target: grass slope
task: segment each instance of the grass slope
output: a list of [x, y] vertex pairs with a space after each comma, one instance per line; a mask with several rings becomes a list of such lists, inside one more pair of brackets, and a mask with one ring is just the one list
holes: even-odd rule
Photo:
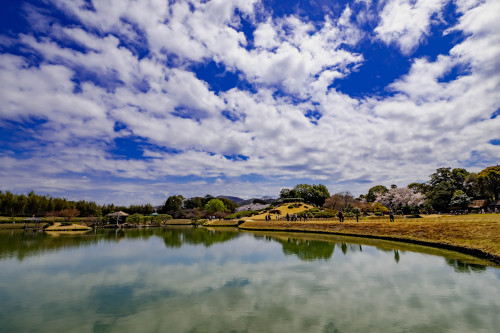
[[358, 223], [349, 221], [342, 223], [333, 220], [327, 221], [298, 222], [276, 221], [269, 222], [261, 221], [246, 221], [239, 228], [250, 230], [269, 230], [315, 232], [363, 236], [406, 241], [457, 249], [469, 253], [485, 257], [500, 264], [500, 214], [478, 214], [476, 215], [452, 216], [431, 216], [420, 219], [399, 219], [392, 223], [388, 223], [388, 218], [384, 221], [378, 220], [362, 220]]
[[[280, 217], [284, 217], [287, 213], [290, 215], [304, 211], [309, 209], [313, 207], [311, 205], [303, 204], [302, 203], [300, 207], [288, 208], [292, 203], [286, 203], [272, 209], [273, 210], [278, 210], [282, 211]], [[242, 218], [242, 220], [265, 220], [265, 216], [269, 214], [268, 212], [263, 212], [263, 213], [249, 217]], [[271, 214], [271, 215], [274, 221], [276, 214]]]
[[92, 228], [78, 224], [74, 223], [70, 225], [61, 225], [61, 223], [57, 222], [53, 224], [55, 225], [50, 226], [45, 229], [45, 231], [87, 231], [92, 229]]

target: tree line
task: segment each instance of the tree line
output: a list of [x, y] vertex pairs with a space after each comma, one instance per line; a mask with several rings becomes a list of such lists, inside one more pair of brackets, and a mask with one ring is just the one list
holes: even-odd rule
[[[483, 200], [488, 203], [500, 200], [500, 166], [490, 166], [478, 173], [470, 172], [462, 168], [453, 168], [447, 167], [439, 168], [429, 176], [429, 181], [421, 183], [411, 183], [404, 187], [399, 187], [393, 183], [389, 188], [383, 185], [377, 185], [370, 188], [367, 193], [356, 198], [349, 192], [339, 192], [325, 199], [322, 207], [336, 211], [341, 210], [357, 214], [363, 212], [385, 213], [390, 210], [399, 211], [406, 214], [423, 212], [427, 213], [442, 212], [453, 210], [464, 210], [475, 200]], [[282, 190], [286, 198], [287, 190]]]
[[[283, 188], [280, 192], [280, 196], [275, 204], [289, 202], [301, 201], [323, 209], [334, 211], [342, 210], [348, 213], [358, 214], [362, 212], [384, 213], [391, 209], [407, 213], [447, 211], [451, 209], [465, 209], [473, 200], [482, 199], [490, 201], [500, 200], [500, 165], [488, 167], [477, 173], [469, 172], [465, 169], [445, 167], [436, 169], [427, 182], [419, 183], [411, 183], [404, 187], [379, 185], [371, 187], [368, 192], [356, 198], [349, 192], [339, 192], [331, 195], [325, 185], [298, 184], [293, 189]], [[36, 194], [32, 191], [27, 194], [14, 194], [10, 191], [0, 192], [0, 216], [39, 216], [86, 217], [93, 216], [100, 217], [119, 210], [132, 214], [150, 215], [156, 211], [152, 204], [124, 206], [99, 205], [91, 201], [73, 201], [62, 198]], [[216, 198], [210, 195], [185, 198], [181, 195], [172, 195], [158, 208], [157, 213], [170, 215], [176, 218], [198, 218], [211, 216], [225, 217], [234, 212], [238, 206], [235, 202], [223, 197]]]
[[0, 215], [5, 216], [46, 216], [75, 217], [104, 216], [112, 212], [119, 211], [123, 211], [129, 214], [141, 214], [146, 215], [154, 213], [154, 207], [150, 204], [123, 206], [116, 206], [113, 204], [99, 205], [92, 201], [87, 201], [83, 200], [75, 201], [68, 200], [64, 198], [53, 197], [48, 195], [39, 195], [32, 191], [27, 194], [15, 194], [9, 191], [0, 191]]

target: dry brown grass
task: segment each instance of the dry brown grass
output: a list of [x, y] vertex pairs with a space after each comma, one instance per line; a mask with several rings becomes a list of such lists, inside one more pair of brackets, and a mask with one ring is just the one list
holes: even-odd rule
[[190, 225], [192, 224], [192, 220], [190, 219], [169, 219], [163, 224], [168, 225]]
[[21, 223], [4, 223], [0, 224], [0, 229], [23, 229], [24, 227], [24, 223], [20, 222]]
[[[300, 207], [288, 208], [289, 204], [290, 205], [294, 203], [286, 203], [288, 204], [283, 204], [278, 207], [273, 208], [274, 211], [276, 209], [281, 211], [281, 213], [280, 217], [284, 217], [287, 213], [291, 215], [310, 209], [312, 206], [308, 204], [298, 203], [302, 205]], [[244, 220], [265, 220], [265, 216], [269, 214], [267, 212], [256, 215], [249, 217], [241, 218]], [[274, 221], [275, 218], [275, 214], [271, 214], [271, 215]]]
[[301, 231], [353, 235], [366, 236], [409, 241], [448, 246], [478, 254], [483, 254], [487, 257], [491, 256], [495, 261], [500, 262], [500, 214], [479, 214], [477, 215], [453, 216], [441, 216], [435, 215], [427, 216], [421, 219], [400, 219], [393, 223], [377, 220], [363, 220], [358, 223], [349, 221], [342, 223], [331, 221], [294, 222], [280, 221], [265, 222], [261, 221], [247, 221], [239, 227], [247, 229]]
[[238, 220], [211, 220], [213, 221], [208, 221], [203, 224], [205, 226], [215, 226], [219, 227], [228, 226], [234, 227], [238, 226]]
[[74, 223], [70, 225], [60, 225], [62, 224], [57, 222], [53, 224], [55, 225], [50, 226], [45, 229], [45, 231], [87, 231], [92, 229], [92, 228], [78, 224]]

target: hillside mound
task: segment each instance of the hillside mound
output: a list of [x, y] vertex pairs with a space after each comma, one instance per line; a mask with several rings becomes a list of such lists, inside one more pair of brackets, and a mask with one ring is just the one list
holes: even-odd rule
[[313, 206], [309, 204], [305, 204], [300, 202], [295, 203], [286, 203], [268, 210], [263, 211], [261, 214], [250, 217], [242, 218], [245, 220], [265, 220], [266, 215], [271, 214], [272, 219], [276, 219], [276, 211], [279, 211], [280, 213], [279, 217], [281, 218], [285, 217], [288, 212], [289, 216], [312, 208]]

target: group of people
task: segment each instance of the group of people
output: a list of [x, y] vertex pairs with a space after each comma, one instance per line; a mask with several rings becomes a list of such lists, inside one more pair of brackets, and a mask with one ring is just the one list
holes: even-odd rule
[[299, 216], [295, 213], [291, 215], [288, 212], [286, 215], [286, 220], [289, 221], [302, 221], [302, 217], [303, 219], [303, 221], [307, 221], [308, 217], [308, 215], [306, 212], [303, 217]]
[[[297, 213], [291, 214], [287, 213], [286, 216], [286, 220], [289, 221], [307, 221], [309, 216], [308, 215], [306, 212], [303, 216], [298, 216]], [[265, 220], [268, 221], [272, 221], [272, 216], [271, 214], [267, 214], [265, 217]], [[276, 214], [275, 219], [278, 220], [280, 219], [279, 214]]]
[[[286, 220], [289, 221], [307, 221], [309, 217], [307, 213], [306, 213], [302, 216], [298, 216], [297, 213], [291, 214], [287, 213], [286, 216]], [[337, 216], [339, 220], [339, 222], [344, 222], [344, 220], [345, 216], [343, 211], [339, 210], [337, 214]], [[390, 222], [394, 222], [394, 212], [390, 209], [388, 213], [390, 221]], [[270, 213], [265, 216], [266, 221], [271, 221], [272, 217]], [[359, 222], [359, 214], [356, 214], [356, 222]], [[276, 214], [276, 220], [279, 220], [279, 214]]]
[[[271, 221], [272, 219], [272, 218], [271, 214], [267, 214], [265, 217], [266, 221]], [[275, 217], [277, 221], [279, 218], [279, 214], [275, 214], [277, 215]]]
[[[345, 217], [343, 212], [344, 211], [340, 210], [339, 211], [337, 214], [339, 221], [340, 222], [344, 222], [344, 217]], [[356, 222], [359, 222], [359, 214], [354, 215], [356, 216]]]

